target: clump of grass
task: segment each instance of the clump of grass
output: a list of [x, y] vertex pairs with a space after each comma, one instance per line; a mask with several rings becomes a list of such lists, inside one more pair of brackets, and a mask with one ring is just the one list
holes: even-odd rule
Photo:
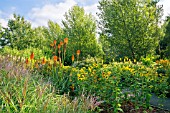
[[4, 56], [0, 56], [0, 67], [1, 73], [3, 69], [6, 73], [8, 77], [18, 76], [23, 75], [27, 75], [29, 72], [29, 70], [25, 68], [24, 62], [24, 58], [20, 57], [10, 56], [12, 55], [8, 55]]
[[[0, 103], [1, 107], [0, 108], [0, 112], [4, 113], [9, 112], [9, 113], [14, 112], [55, 112], [57, 109], [57, 102], [62, 96], [55, 95], [53, 88], [50, 83], [45, 83], [40, 75], [33, 74], [29, 73], [29, 70], [28, 70], [23, 67], [22, 67], [21, 63], [16, 63], [15, 60], [13, 62], [9, 57], [3, 58], [1, 56], [1, 65], [0, 70], [1, 76], [0, 83], [1, 81], [0, 88]], [[9, 59], [10, 60], [5, 60], [5, 59]]]

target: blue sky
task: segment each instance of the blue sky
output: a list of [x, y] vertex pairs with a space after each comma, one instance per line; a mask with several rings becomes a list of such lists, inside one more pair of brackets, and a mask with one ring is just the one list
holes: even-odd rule
[[[2, 26], [6, 27], [7, 23], [8, 20], [13, 17], [13, 13], [15, 13], [25, 17], [25, 19], [32, 23], [33, 28], [34, 27], [41, 26], [47, 26], [47, 23], [49, 19], [58, 23], [61, 24], [61, 20], [65, 18], [63, 16], [65, 12], [66, 12], [74, 5], [78, 4], [79, 6], [83, 6], [85, 10], [87, 13], [91, 13], [95, 16], [96, 12], [98, 12], [97, 6], [99, 0], [0, 0], [0, 22], [2, 25]], [[160, 3], [158, 4], [163, 4], [164, 8], [164, 12], [165, 16], [167, 16], [169, 12], [170, 15], [170, 0], [160, 0]]]

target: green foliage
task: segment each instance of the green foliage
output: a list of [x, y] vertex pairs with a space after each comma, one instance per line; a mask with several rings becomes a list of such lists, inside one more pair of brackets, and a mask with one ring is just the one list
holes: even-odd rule
[[33, 34], [34, 34], [32, 29], [31, 28], [31, 24], [29, 22], [25, 21], [24, 17], [20, 17], [19, 15], [14, 14], [14, 19], [10, 19], [8, 22], [8, 27], [6, 28], [4, 28], [4, 33], [2, 37], [6, 39], [4, 40], [7, 40], [7, 44], [11, 44], [9, 45], [13, 48], [16, 48], [20, 50], [31, 46], [34, 47], [34, 43], [36, 40], [34, 38]]
[[[100, 100], [102, 100], [105, 102], [101, 105], [103, 106], [111, 106], [115, 109], [114, 110], [110, 108], [110, 110], [103, 109], [109, 112], [117, 112], [122, 110], [121, 107], [122, 104], [129, 101], [134, 103], [136, 109], [140, 107], [148, 108], [150, 107], [151, 91], [153, 94], [153, 92], [162, 97], [162, 96], [166, 96], [169, 87], [167, 82], [166, 82], [168, 79], [167, 75], [163, 77], [159, 77], [157, 73], [157, 67], [150, 65], [149, 67], [142, 64], [133, 64], [129, 59], [125, 59], [123, 63], [122, 62], [118, 63], [114, 62], [107, 65], [105, 64], [97, 64], [95, 63], [91, 64], [91, 63], [86, 67], [78, 67], [60, 66], [59, 63], [55, 64], [51, 71], [48, 71], [48, 73], [52, 72], [49, 76], [55, 86], [59, 91], [61, 94], [69, 92], [70, 96], [74, 96], [72, 98], [77, 95], [81, 95], [82, 91], [85, 95], [91, 94], [95, 94], [95, 95], [100, 97]], [[92, 62], [91, 61], [90, 58], [88, 61]], [[47, 67], [50, 64], [46, 64]]]
[[[15, 59], [8, 57], [3, 58], [1, 55], [0, 59], [1, 63], [0, 69], [1, 77], [0, 75], [1, 80], [0, 89], [0, 102], [1, 106], [0, 108], [0, 112], [4, 113], [7, 112], [11, 113], [14, 112], [55, 112], [57, 109], [57, 101], [59, 102], [62, 97], [54, 94], [52, 86], [48, 83], [42, 82], [44, 80], [39, 75], [33, 74], [30, 73], [29, 70], [24, 69], [22, 62], [16, 63], [16, 59]], [[9, 66], [10, 63], [10, 68]]]
[[160, 59], [169, 58], [170, 58], [170, 16], [167, 16], [166, 20], [164, 24], [165, 30], [165, 35], [163, 39], [161, 41], [160, 39], [159, 48], [157, 49], [157, 53], [160, 55]]
[[7, 41], [3, 38], [2, 37], [4, 34], [4, 32], [2, 28], [1, 23], [0, 24], [0, 46], [1, 48], [7, 44]]
[[162, 35], [162, 31], [158, 25], [162, 12], [162, 7], [156, 7], [155, 3], [154, 3], [150, 0], [149, 1], [133, 0], [124, 1], [120, 0], [101, 0], [98, 7], [101, 12], [98, 14], [100, 19], [99, 23], [99, 27], [102, 31], [102, 35], [105, 35], [107, 41], [110, 42], [110, 46], [111, 50], [112, 51], [117, 55], [129, 56], [128, 57], [128, 58], [135, 59], [139, 60], [141, 56], [146, 56], [149, 54], [153, 54], [155, 49], [156, 45], [158, 45], [158, 40], [161, 36]]
[[89, 54], [90, 55], [93, 57], [102, 53], [101, 47], [97, 44], [96, 35], [96, 24], [94, 19], [92, 15], [90, 14], [86, 14], [83, 8], [82, 8], [78, 6], [73, 6], [65, 15], [65, 20], [62, 21], [62, 22], [64, 26], [64, 33], [67, 34], [67, 35], [69, 39], [69, 45], [68, 52], [69, 50], [71, 54], [76, 52], [77, 50], [81, 50], [81, 56], [86, 58]]
[[50, 43], [49, 39], [45, 34], [45, 27], [36, 27], [38, 28], [34, 28], [33, 31], [32, 38], [33, 36], [35, 40], [33, 41], [35, 41], [31, 47], [38, 48], [44, 50], [50, 47], [49, 45]]
[[[148, 67], [140, 63], [133, 64], [130, 59], [126, 58], [123, 62], [113, 62], [107, 65], [102, 63], [95, 63], [91, 64], [91, 60], [86, 60], [90, 64], [86, 67], [81, 67], [81, 68], [62, 65], [62, 61], [56, 61], [51, 59], [45, 61], [45, 63], [42, 63], [42, 59], [33, 60], [30, 65], [25, 63], [22, 59], [19, 60], [18, 58], [9, 56], [3, 57], [1, 55], [0, 60], [1, 63], [0, 68], [2, 77], [0, 80], [6, 82], [2, 82], [4, 90], [1, 91], [3, 96], [0, 99], [2, 100], [1, 104], [6, 104], [4, 110], [15, 110], [16, 112], [20, 110], [20, 98], [24, 98], [24, 105], [27, 104], [21, 109], [39, 112], [43, 111], [42, 104], [43, 103], [48, 101], [50, 103], [47, 107], [46, 112], [51, 112], [50, 109], [58, 110], [62, 112], [71, 112], [75, 111], [87, 112], [90, 110], [94, 111], [97, 106], [101, 104], [105, 109], [104, 110], [108, 112], [115, 112], [122, 111], [121, 105], [125, 102], [132, 102], [136, 109], [140, 107], [149, 108], [150, 106], [149, 102], [151, 97], [151, 92], [156, 94], [162, 97], [164, 97], [167, 92], [169, 87], [168, 80], [168, 73], [162, 76], [157, 74], [157, 70], [159, 65], [169, 71], [169, 61], [157, 61], [158, 65], [152, 65]], [[57, 94], [65, 94], [69, 93], [69, 98], [74, 99], [75, 96], [78, 96], [78, 101], [76, 98], [76, 109], [75, 106], [75, 100], [71, 101], [64, 97], [59, 98], [55, 98], [54, 92], [50, 92], [54, 87]], [[92, 97], [85, 98], [89, 94], [93, 94], [100, 99], [98, 99], [99, 103], [97, 104], [96, 100], [88, 100], [91, 99], [95, 99]], [[12, 94], [10, 98], [12, 103], [8, 103], [5, 99], [9, 97], [10, 94]], [[24, 97], [25, 93], [22, 92], [26, 85], [27, 91], [25, 99]], [[49, 97], [49, 93], [53, 96], [48, 100], [47, 97]], [[5, 91], [10, 92], [9, 96]], [[89, 109], [89, 104], [93, 109]], [[46, 84], [51, 85], [47, 88]], [[24, 76], [24, 74], [28, 74], [29, 76]], [[52, 108], [59, 105], [60, 109], [58, 107]], [[35, 95], [36, 95], [31, 97], [28, 95]], [[37, 98], [41, 94], [41, 98]], [[81, 96], [83, 91], [84, 96]], [[100, 100], [103, 100], [102, 105]], [[42, 89], [51, 89], [49, 90], [44, 90]], [[36, 102], [32, 101], [36, 99]], [[83, 102], [82, 99], [86, 99]], [[48, 83], [45, 82], [47, 79]], [[55, 102], [51, 100], [56, 100]], [[32, 106], [31, 108], [28, 106]], [[41, 76], [40, 78], [39, 73]], [[28, 67], [31, 66], [31, 68]]]
[[103, 54], [103, 59], [105, 63], [109, 63], [112, 59], [116, 57], [116, 54], [113, 53], [110, 42], [107, 40], [107, 36], [103, 34], [100, 34], [99, 41], [102, 46], [103, 52], [106, 54]]
[[21, 50], [23, 50], [30, 47], [35, 48], [42, 49], [47, 56], [49, 57], [49, 53], [50, 46], [49, 46], [52, 41], [57, 38], [55, 34], [59, 33], [62, 31], [58, 24], [55, 24], [51, 21], [49, 21], [49, 28], [42, 27], [38, 27], [33, 29], [32, 30], [31, 25], [29, 22], [25, 21], [24, 17], [20, 17], [19, 15], [14, 14], [14, 19], [10, 19], [8, 22], [8, 26], [7, 28], [3, 28], [4, 32], [0, 34], [1, 38], [1, 46], [3, 47], [6, 45], [8, 45], [14, 49]]
[[[97, 112], [99, 105], [104, 106], [103, 110], [107, 112], [123, 112], [122, 107], [123, 103], [132, 102], [136, 110], [140, 107], [149, 108], [150, 106], [151, 92], [156, 94], [161, 97], [165, 97], [169, 90], [170, 80], [170, 64], [168, 60], [153, 61], [157, 58], [152, 57], [159, 40], [160, 40], [163, 35], [162, 30], [158, 25], [160, 16], [161, 18], [162, 7], [156, 7], [156, 3], [151, 0], [146, 1], [134, 0], [101, 0], [100, 2], [99, 8], [101, 12], [99, 13], [100, 21], [99, 26], [102, 32], [97, 44], [96, 33], [96, 25], [94, 17], [90, 14], [86, 14], [83, 8], [74, 5], [65, 15], [65, 20], [62, 21], [64, 28], [62, 29], [58, 24], [51, 21], [48, 22], [48, 27], [39, 27], [32, 29], [31, 24], [24, 20], [24, 18], [14, 14], [14, 19], [8, 20], [8, 27], [3, 29], [0, 27], [1, 46], [5, 47], [1, 51], [0, 61], [0, 112], [45, 112], [49, 113], [53, 112], [70, 113], [80, 113]], [[162, 55], [168, 54], [169, 50], [168, 39], [169, 21], [167, 21], [166, 34], [163, 43], [166, 42], [165, 53]], [[69, 43], [61, 43], [67, 36], [69, 40]], [[34, 55], [34, 59], [30, 59], [30, 55], [33, 51]], [[76, 54], [76, 50], [81, 50], [80, 55]], [[117, 58], [117, 62], [111, 62], [113, 58]], [[142, 61], [142, 63], [136, 62], [136, 59]], [[74, 54], [75, 59], [71, 58]], [[64, 66], [66, 65], [73, 65], [71, 66]], [[104, 51], [105, 55], [101, 52]], [[4, 46], [8, 44], [10, 46]], [[103, 60], [106, 64], [103, 64]], [[103, 54], [103, 59], [101, 58]]]
[[151, 64], [153, 64], [154, 57], [150, 56], [145, 57], [147, 58], [142, 57], [141, 60], [143, 64], [147, 66], [151, 66]]
[[[168, 60], [159, 60], [160, 61], [157, 61], [158, 70], [157, 68], [158, 77], [159, 75], [160, 79], [166, 77], [167, 77], [166, 83], [167, 81], [167, 86], [163, 85], [160, 86], [163, 86], [168, 87], [168, 92], [167, 96], [170, 97], [170, 61]], [[163, 92], [161, 89], [160, 92]], [[160, 81], [162, 81], [161, 79]]]
[[101, 102], [97, 100], [94, 96], [88, 95], [87, 97], [82, 94], [78, 97], [73, 100], [69, 100], [69, 98], [66, 94], [62, 95], [59, 95], [55, 93], [58, 92], [51, 83], [51, 81], [44, 81], [46, 80], [43, 76], [38, 74], [39, 73], [32, 72], [26, 68], [25, 69], [25, 65], [22, 60], [18, 62], [18, 58], [14, 57], [5, 56], [0, 56], [0, 108], [0, 112], [3, 113], [9, 112], [10, 113], [22, 113], [20, 112], [27, 113], [49, 113], [53, 112], [62, 113], [83, 113], [92, 112], [96, 110], [96, 108]]
[[36, 28], [37, 32], [39, 35], [37, 36], [42, 37], [39, 39], [45, 39], [45, 42], [43, 42], [43, 46], [47, 46], [45, 45], [49, 42], [54, 42], [52, 41], [57, 40], [57, 42], [59, 42], [65, 38], [63, 31], [63, 30], [58, 24], [53, 22], [54, 21], [48, 21], [48, 27], [40, 27]]
[[2, 55], [6, 55], [19, 56], [17, 57], [21, 56], [19, 57], [29, 58], [31, 53], [34, 52], [35, 56], [35, 59], [39, 59], [44, 56], [45, 56], [42, 50], [37, 48], [30, 48], [32, 47], [28, 48], [27, 48], [23, 50], [18, 50], [14, 48], [15, 49], [10, 48], [12, 47], [6, 46], [2, 49], [1, 53]]
[[79, 90], [83, 90], [87, 93], [89, 92], [98, 96], [102, 99], [100, 100], [104, 100], [105, 103], [103, 104], [107, 105], [111, 105], [114, 109], [114, 111], [115, 113], [121, 110], [121, 104], [123, 99], [119, 98], [120, 96], [121, 98], [122, 94], [119, 86], [117, 85], [120, 83], [120, 79], [117, 75], [117, 79], [114, 75], [113, 76], [110, 70], [112, 69], [110, 68], [104, 68], [102, 65], [94, 63], [92, 65], [87, 68], [83, 67], [79, 70], [77, 76], [79, 81], [78, 82]]
[[51, 21], [49, 21], [48, 24], [48, 29], [46, 33], [47, 33], [47, 37], [52, 40], [49, 41], [51, 41], [55, 40], [59, 41], [65, 38], [66, 37], [61, 37], [65, 34], [63, 34], [63, 30], [58, 24]]

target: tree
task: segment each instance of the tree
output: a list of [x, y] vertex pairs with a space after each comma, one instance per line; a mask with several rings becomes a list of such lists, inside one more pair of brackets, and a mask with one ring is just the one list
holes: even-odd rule
[[159, 41], [159, 37], [161, 37], [162, 33], [161, 28], [157, 26], [160, 20], [159, 20], [162, 15], [162, 7], [157, 7], [155, 2], [151, 0], [144, 1], [142, 0], [101, 0], [98, 7], [100, 11], [98, 15], [100, 20], [99, 21], [99, 27], [102, 33], [103, 34], [107, 37], [106, 40], [110, 42], [110, 47], [113, 52], [118, 56], [126, 56], [132, 59], [136, 59], [139, 60], [142, 56], [146, 57], [149, 54], [153, 54], [155, 49], [157, 46]]
[[4, 33], [2, 27], [0, 23], [0, 45], [1, 49], [5, 44], [6, 46], [6, 42], [4, 38], [2, 37]]
[[166, 28], [165, 37], [165, 39], [167, 43], [167, 50], [165, 54], [166, 54], [166, 57], [170, 58], [170, 16], [167, 18], [168, 24]]
[[164, 24], [165, 30], [165, 35], [163, 39], [161, 40], [157, 49], [157, 53], [159, 54], [161, 59], [166, 58], [170, 58], [170, 16], [167, 16], [167, 17]]
[[13, 48], [16, 48], [20, 50], [25, 48], [30, 47], [28, 46], [34, 47], [34, 45], [35, 39], [32, 38], [34, 38], [33, 34], [34, 34], [33, 30], [31, 28], [31, 24], [29, 22], [25, 21], [24, 17], [20, 17], [19, 15], [14, 14], [14, 19], [10, 19], [8, 22], [8, 27], [3, 29], [5, 30], [4, 31], [3, 38], [9, 42], [6, 44], [11, 44], [9, 45]]
[[63, 35], [63, 30], [58, 24], [51, 21], [49, 21], [48, 24], [48, 31], [45, 33], [47, 33], [49, 38], [51, 41], [56, 40], [62, 40], [59, 38], [64, 38], [62, 37]]
[[44, 54], [49, 57], [53, 56], [52, 55], [52, 50], [50, 46], [51, 42], [52, 44], [54, 40], [57, 40], [57, 43], [61, 43], [59, 42], [64, 38], [63, 34], [63, 30], [62, 29], [58, 24], [53, 22], [54, 21], [48, 21], [48, 27], [38, 27], [34, 29], [36, 40], [38, 41], [37, 46], [38, 47], [42, 49], [43, 49]]
[[63, 28], [65, 35], [66, 33], [69, 39], [69, 48], [68, 48], [71, 53], [71, 54], [75, 53], [77, 49], [81, 50], [81, 55], [86, 58], [89, 54], [90, 55], [93, 57], [101, 53], [101, 50], [97, 42], [96, 35], [96, 24], [95, 20], [91, 14], [85, 14], [85, 13], [84, 9], [78, 6], [73, 6], [65, 15], [65, 20], [62, 21], [64, 28]]
[[104, 63], [108, 63], [111, 62], [112, 58], [113, 60], [115, 56], [114, 55], [110, 47], [110, 44], [108, 40], [107, 41], [107, 36], [104, 34], [100, 34], [99, 42], [102, 46], [102, 49], [105, 54], [103, 54], [103, 57]]

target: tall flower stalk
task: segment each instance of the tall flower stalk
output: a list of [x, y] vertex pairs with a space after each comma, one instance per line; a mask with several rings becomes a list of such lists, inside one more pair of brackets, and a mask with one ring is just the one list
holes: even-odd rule
[[65, 59], [66, 50], [68, 42], [68, 38], [64, 38], [64, 61]]
[[80, 52], [80, 50], [77, 50], [77, 63], [78, 63]]
[[31, 71], [33, 68], [33, 63], [34, 57], [34, 53], [32, 52], [30, 56], [31, 64]]

